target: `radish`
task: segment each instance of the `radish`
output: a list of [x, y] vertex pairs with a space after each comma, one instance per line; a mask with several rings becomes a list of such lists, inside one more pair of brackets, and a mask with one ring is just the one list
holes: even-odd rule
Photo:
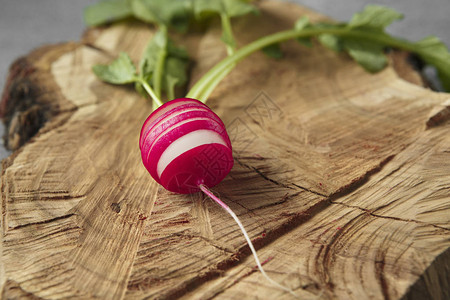
[[145, 121], [142, 128], [139, 142], [143, 163], [153, 178], [166, 189], [173, 192], [184, 194], [199, 192], [201, 184], [212, 187], [221, 182], [230, 171], [233, 165], [232, 149], [231, 143], [222, 121], [209, 107], [197, 100], [186, 98], [180, 98], [165, 103], [152, 113]]
[[297, 296], [292, 290], [279, 284], [268, 276], [264, 270], [249, 236], [236, 214], [222, 201], [208, 189], [220, 183], [230, 171], [233, 165], [232, 146], [224, 124], [221, 120], [208, 106], [197, 100], [189, 98], [178, 98], [165, 103], [148, 116], [142, 127], [139, 142], [143, 164], [154, 179], [166, 189], [172, 192], [184, 194], [195, 193], [201, 191], [211, 198], [230, 214], [238, 225], [244, 236], [252, 252], [258, 268], [265, 278], [276, 286]]

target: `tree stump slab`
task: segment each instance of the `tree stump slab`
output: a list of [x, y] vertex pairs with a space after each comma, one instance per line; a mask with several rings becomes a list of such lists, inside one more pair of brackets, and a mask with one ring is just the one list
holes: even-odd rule
[[[303, 299], [449, 299], [450, 231], [450, 94], [429, 91], [419, 76], [406, 62], [405, 54], [392, 52], [390, 66], [376, 74], [368, 74], [345, 55], [334, 53], [317, 45], [309, 49], [293, 41], [281, 45], [285, 57], [276, 61], [258, 52], [241, 62], [212, 94], [208, 104], [224, 120], [233, 143], [235, 165], [224, 181], [213, 189], [238, 215], [254, 242], [267, 273], [277, 281], [293, 289]], [[154, 29], [140, 23], [127, 22], [87, 31], [81, 41], [43, 47], [14, 62], [3, 95], [0, 110], [7, 127], [6, 145], [15, 151], [1, 163], [1, 238], [0, 283], [3, 299], [291, 299], [292, 295], [271, 286], [257, 270], [248, 246], [233, 219], [218, 206], [201, 195], [179, 195], [167, 192], [154, 182], [141, 163], [138, 141], [140, 128], [153, 106], [130, 87], [113, 86], [100, 82], [90, 70], [94, 64], [110, 62], [121, 51], [127, 51], [137, 62]], [[233, 24], [239, 46], [266, 34], [291, 27], [297, 18], [306, 14], [315, 22], [326, 17], [293, 4], [262, 1], [260, 15], [237, 19]], [[214, 26], [205, 33], [177, 37], [194, 59], [191, 75], [191, 85], [214, 64], [226, 55], [218, 27]]]

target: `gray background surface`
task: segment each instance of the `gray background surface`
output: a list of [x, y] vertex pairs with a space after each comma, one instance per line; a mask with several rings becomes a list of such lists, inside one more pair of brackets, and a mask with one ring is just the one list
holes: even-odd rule
[[[33, 49], [42, 45], [52, 43], [58, 43], [73, 40], [78, 40], [85, 28], [82, 17], [83, 8], [88, 5], [97, 2], [96, 0], [0, 0], [0, 91], [3, 89], [10, 64], [18, 57], [26, 54]], [[297, 2], [338, 20], [343, 21], [349, 20], [353, 13], [362, 9], [365, 5], [370, 3], [386, 5], [395, 9], [405, 15], [405, 19], [392, 25], [388, 31], [393, 34], [412, 40], [417, 40], [428, 35], [435, 35], [441, 38], [446, 44], [450, 46], [450, 0], [370, 0], [292, 0], [289, 2]], [[3, 140], [0, 144], [0, 159], [6, 157], [9, 153], [3, 148]], [[3, 124], [0, 124], [0, 134], [3, 135]]]

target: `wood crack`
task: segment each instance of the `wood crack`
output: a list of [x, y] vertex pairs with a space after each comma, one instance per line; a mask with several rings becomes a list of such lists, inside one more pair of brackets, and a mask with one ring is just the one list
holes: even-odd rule
[[24, 224], [18, 225], [13, 227], [9, 227], [8, 230], [14, 230], [21, 229], [29, 227], [38, 225], [47, 224], [61, 220], [67, 219], [75, 215], [75, 213], [69, 213], [69, 214], [41, 221]]
[[240, 159], [236, 158], [234, 159], [242, 166], [250, 170], [252, 170], [265, 180], [270, 182], [278, 186], [282, 186], [281, 187], [290, 189], [294, 190], [295, 189], [289, 186], [290, 185], [283, 184], [271, 178], [270, 178], [263, 173], [261, 171], [254, 167], [246, 164], [240, 161]]
[[89, 42], [87, 42], [83, 43], [83, 45], [90, 49], [98, 52], [106, 56], [111, 59], [117, 58], [116, 57], [116, 56], [107, 50], [95, 45], [94, 44]]
[[353, 181], [337, 190], [336, 192], [332, 193], [329, 197], [330, 201], [333, 202], [333, 200], [347, 195], [363, 186], [373, 175], [381, 171], [385, 165], [393, 159], [397, 155], [402, 151], [399, 151], [398, 153], [390, 155], [380, 162], [379, 165], [367, 171], [363, 175], [358, 178], [355, 178]]
[[4, 284], [1, 291], [0, 295], [2, 298], [2, 300], [5, 295], [15, 294], [15, 299], [23, 299], [40, 300], [45, 299], [40, 297], [39, 297], [31, 292], [28, 291], [23, 288], [18, 282], [14, 280], [8, 279]]
[[268, 204], [260, 206], [250, 209], [243, 206], [246, 209], [250, 212], [254, 212], [258, 210], [264, 209], [276, 206], [282, 204], [295, 197], [302, 193], [301, 191], [293, 194], [290, 194], [286, 193], [281, 199], [281, 200]]
[[329, 196], [312, 190], [307, 188], [294, 183], [290, 183], [293, 185], [298, 188], [302, 189], [303, 190], [314, 194], [325, 198]]
[[189, 238], [197, 238], [202, 240], [206, 242], [215, 248], [222, 251], [230, 254], [234, 254], [234, 251], [228, 249], [224, 247], [222, 247], [216, 244], [210, 239], [206, 237], [199, 235], [186, 234], [180, 233], [182, 234], [174, 234], [174, 236], [181, 236]]
[[[252, 274], [259, 271], [257, 266], [255, 266], [251, 268], [251, 269], [240, 276], [236, 276], [237, 278], [233, 280], [230, 284], [222, 288], [215, 290], [212, 294], [212, 295], [205, 299], [213, 299], [217, 296], [223, 293], [228, 289], [229, 289], [234, 286], [240, 282], [244, 279], [248, 277]], [[261, 262], [262, 267], [263, 266], [271, 260], [272, 260], [272, 256], [264, 261]]]
[[375, 217], [394, 220], [404, 222], [411, 223], [416, 223], [418, 224], [432, 226], [439, 229], [447, 231], [450, 231], [450, 229], [437, 225], [431, 223], [423, 222], [418, 220], [412, 219], [402, 219], [404, 218], [389, 216], [373, 213], [377, 210], [385, 206], [383, 206], [372, 210], [353, 205], [351, 205], [344, 203], [331, 200], [329, 200], [330, 203], [344, 206], [348, 208], [354, 208], [362, 211], [367, 214], [372, 216]]
[[377, 275], [377, 279], [381, 288], [382, 293], [383, 297], [385, 300], [389, 300], [391, 299], [389, 293], [388, 281], [386, 277], [385, 276], [385, 269], [386, 261], [385, 263], [386, 251], [384, 250], [380, 251], [377, 251], [377, 255], [378, 259], [376, 259], [375, 264], [375, 271]]

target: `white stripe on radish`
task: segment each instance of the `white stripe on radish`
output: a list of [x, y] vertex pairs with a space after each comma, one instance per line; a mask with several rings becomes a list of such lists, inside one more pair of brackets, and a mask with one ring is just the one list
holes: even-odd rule
[[[154, 140], [153, 145], [149, 150], [148, 153], [149, 157], [151, 155], [151, 151], [154, 146], [154, 145], [158, 144], [159, 140], [161, 140], [167, 134], [175, 130], [179, 130], [186, 125], [191, 122], [205, 120], [203, 121], [208, 121], [211, 119], [207, 118], [192, 118], [185, 120], [177, 123], [172, 126], [165, 128], [165, 130], [159, 134], [157, 138]], [[161, 177], [162, 172], [158, 173], [158, 177]], [[150, 160], [150, 157], [146, 158]]]
[[166, 149], [161, 156], [157, 164], [157, 173], [160, 178], [165, 169], [174, 159], [187, 151], [199, 146], [209, 144], [219, 144], [227, 146], [225, 142], [221, 136], [217, 133], [213, 131], [209, 130], [196, 130], [185, 135], [181, 137], [176, 140], [168, 147]]

